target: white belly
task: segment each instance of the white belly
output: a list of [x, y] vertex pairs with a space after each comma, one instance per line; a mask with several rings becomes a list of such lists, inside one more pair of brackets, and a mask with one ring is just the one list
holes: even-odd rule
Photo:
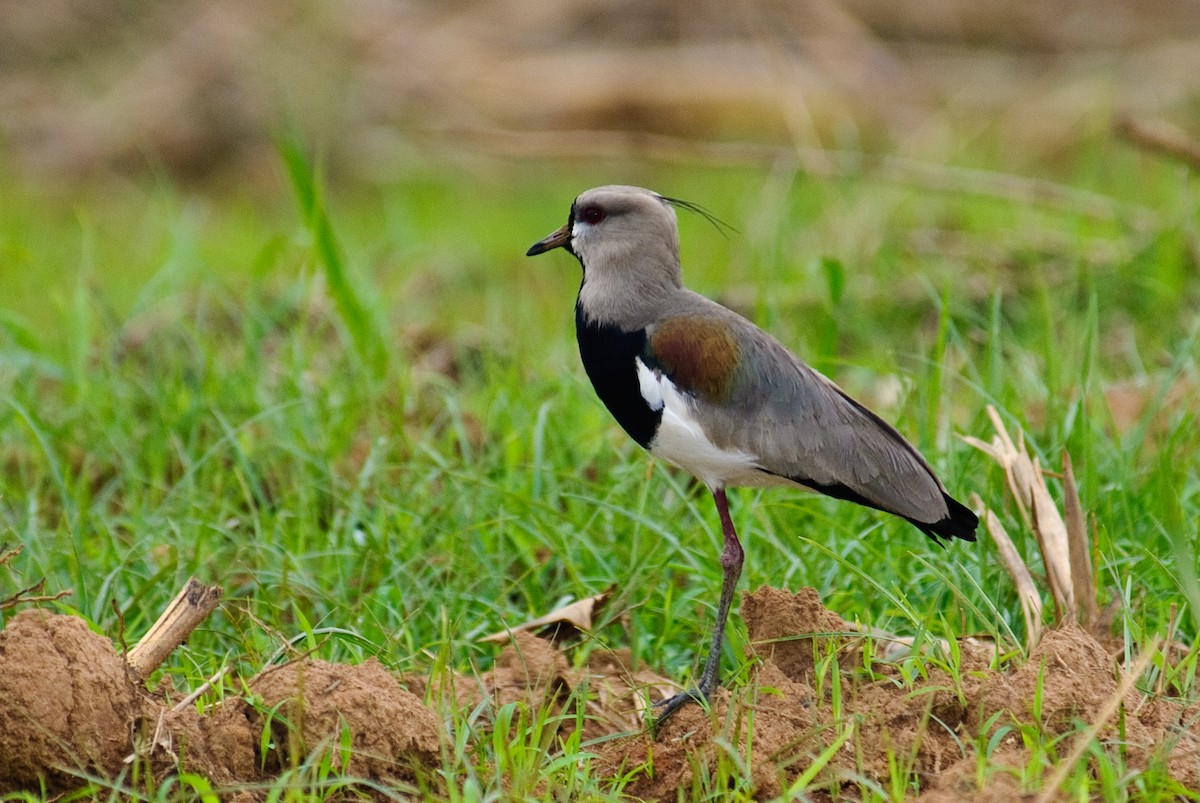
[[669, 379], [648, 367], [638, 358], [636, 362], [641, 394], [651, 408], [663, 412], [657, 433], [648, 446], [651, 454], [691, 473], [712, 489], [730, 486], [766, 486], [793, 483], [762, 471], [756, 455], [740, 450], [720, 447], [710, 441], [695, 417], [695, 401], [680, 391]]

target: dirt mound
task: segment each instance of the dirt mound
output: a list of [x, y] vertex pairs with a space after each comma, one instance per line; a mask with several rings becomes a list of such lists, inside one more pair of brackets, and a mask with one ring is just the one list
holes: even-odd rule
[[711, 714], [691, 706], [666, 723], [654, 740], [649, 735], [601, 749], [607, 769], [615, 774], [646, 763], [652, 754], [653, 772], [636, 777], [626, 791], [634, 796], [656, 799], [674, 798], [676, 789], [690, 787], [696, 767], [712, 767], [721, 743], [731, 744], [747, 757], [756, 797], [778, 796], [850, 727], [855, 748], [838, 751], [830, 760], [826, 774], [835, 777], [865, 776], [875, 779], [887, 778], [888, 763], [898, 756], [910, 756], [919, 775], [937, 775], [963, 757], [956, 738], [946, 730], [965, 721], [968, 711], [945, 674], [933, 669], [920, 695], [904, 687], [886, 666], [879, 666], [880, 680], [855, 683], [848, 669], [858, 663], [853, 627], [823, 606], [816, 591], [808, 587], [796, 593], [765, 587], [745, 596], [741, 607], [750, 635], [750, 652], [760, 660], [753, 682], [731, 700], [724, 694], [713, 704]]
[[[1080, 722], [1091, 723], [1118, 689], [1119, 667], [1095, 639], [1074, 624], [1048, 633], [1026, 663], [1010, 675], [990, 668], [991, 656], [963, 645], [960, 667], [952, 674], [930, 659], [923, 673], [906, 682], [896, 664], [877, 664], [869, 673], [862, 670], [861, 639], [845, 621], [821, 605], [817, 592], [807, 588], [796, 594], [764, 587], [744, 597], [742, 610], [750, 635], [749, 651], [761, 661], [750, 684], [733, 694], [721, 693], [707, 712], [696, 706], [683, 709], [654, 736], [647, 734], [598, 746], [602, 773], [629, 778], [625, 793], [648, 800], [671, 799], [692, 787], [695, 772], [712, 770], [721, 754], [734, 749], [750, 770], [755, 797], [777, 796], [815, 763], [826, 762], [816, 778], [835, 794], [852, 791], [864, 779], [886, 787], [893, 762], [908, 762], [912, 778], [925, 793], [922, 800], [1020, 800], [1019, 773], [1005, 770], [1027, 766], [1032, 758], [1015, 729], [1004, 736], [988, 759], [989, 773], [982, 789], [977, 778], [976, 738], [983, 729], [1036, 724], [1056, 735], [1068, 732]], [[1155, 750], [1166, 751], [1173, 778], [1196, 789], [1200, 739], [1187, 729], [1187, 711], [1168, 699], [1149, 701], [1133, 690], [1124, 699], [1123, 738], [1132, 767], [1150, 758]], [[1115, 721], [1100, 733], [1117, 736]], [[821, 757], [835, 742], [842, 742], [832, 755]]]
[[[355, 666], [308, 660], [289, 664], [258, 677], [249, 686], [256, 697], [261, 697], [261, 705], [251, 716], [252, 728], [260, 733], [268, 718], [276, 747], [265, 759], [265, 770], [276, 772], [295, 765], [317, 751], [328, 751], [335, 769], [353, 776], [383, 781], [415, 779], [412, 766], [436, 762], [439, 753], [440, 729], [438, 718], [399, 683], [377, 660], [373, 659]], [[344, 766], [341, 753], [343, 729], [348, 729], [351, 741], [348, 766]], [[298, 730], [303, 742], [296, 745], [294, 736]]]
[[151, 771], [157, 779], [173, 774], [177, 768], [206, 778], [218, 788], [263, 779], [259, 757], [260, 730], [253, 727], [250, 709], [241, 698], [231, 698], [202, 714], [191, 704], [178, 710], [166, 708], [157, 700], [148, 701], [149, 708], [161, 719], [144, 719], [142, 723], [142, 739], [139, 753], [150, 761]]
[[751, 637], [753, 653], [765, 663], [773, 664], [787, 677], [799, 683], [810, 683], [815, 669], [813, 643], [830, 644], [828, 637], [815, 642], [812, 637], [827, 636], [849, 633], [851, 628], [840, 616], [824, 607], [817, 592], [811, 588], [805, 588], [794, 595], [787, 591], [763, 586], [743, 599], [740, 611]]
[[[160, 779], [179, 770], [197, 773], [219, 787], [265, 780], [275, 773], [296, 766], [318, 750], [330, 750], [335, 766], [352, 776], [381, 781], [409, 779], [413, 762], [428, 764], [437, 760], [440, 742], [439, 719], [374, 660], [356, 666], [304, 661], [272, 669], [249, 681], [255, 705], [233, 697], [201, 714], [190, 704], [175, 708], [162, 696], [147, 692], [106, 638], [91, 632], [79, 618], [28, 609], [10, 620], [0, 634], [0, 794], [44, 788], [51, 794], [80, 788], [80, 774], [113, 779], [139, 761], [150, 777]], [[275, 747], [263, 756], [261, 735], [269, 721]], [[350, 735], [349, 767], [341, 767], [343, 727]], [[296, 724], [300, 741], [286, 732], [285, 722]]]
[[[1024, 665], [1011, 675], [991, 674], [978, 692], [981, 702], [974, 724], [983, 724], [981, 719], [986, 711], [1006, 710], [1019, 721], [1033, 721], [1040, 716], [1040, 724], [1057, 734], [1068, 731], [1077, 720], [1091, 721], [1099, 710], [1117, 691], [1117, 664], [1093, 637], [1072, 622], [1045, 634]], [[1141, 696], [1131, 690], [1124, 703], [1131, 710], [1137, 708]]]
[[[673, 695], [679, 688], [662, 676], [645, 669], [636, 669], [628, 649], [593, 653], [582, 668], [571, 668], [563, 652], [552, 642], [525, 632], [514, 632], [511, 641], [498, 656], [492, 669], [474, 676], [455, 674], [435, 681], [428, 696], [442, 706], [473, 710], [486, 702], [485, 711], [490, 712], [510, 703], [522, 703], [535, 710], [545, 706], [560, 712], [574, 697], [585, 700], [584, 739], [624, 732], [639, 732], [644, 726], [649, 701]], [[425, 679], [414, 675], [405, 679], [410, 688], [424, 689]], [[562, 723], [563, 736], [574, 727], [573, 721]]]
[[439, 711], [469, 711], [472, 740], [484, 744], [501, 706], [523, 703], [531, 711], [570, 714], [541, 720], [563, 739], [581, 722], [598, 777], [621, 781], [623, 794], [650, 800], [675, 799], [708, 787], [722, 766], [747, 779], [754, 797], [783, 796], [800, 777], [836, 798], [903, 783], [929, 801], [1021, 799], [1029, 767], [1038, 761], [1021, 732], [1028, 725], [1062, 758], [1076, 742], [1079, 726], [1096, 724], [1101, 741], [1133, 769], [1163, 758], [1172, 777], [1189, 789], [1200, 789], [1200, 703], [1125, 691], [1117, 716], [1104, 719], [1124, 687], [1121, 663], [1086, 632], [1073, 624], [1047, 633], [1026, 661], [1012, 671], [997, 670], [993, 655], [960, 642], [958, 661], [940, 660], [933, 646], [923, 656], [886, 662], [876, 659], [859, 631], [822, 605], [817, 592], [763, 588], [745, 596], [742, 607], [755, 663], [749, 683], [718, 693], [709, 710], [688, 705], [652, 734], [645, 730], [649, 702], [674, 694], [678, 686], [633, 662], [628, 651], [596, 652], [576, 667], [555, 643], [517, 632], [488, 672], [405, 682], [436, 703], [431, 711], [374, 659], [356, 667], [308, 660], [269, 669], [246, 682], [248, 699], [233, 697], [203, 712], [145, 691], [107, 641], [74, 618], [26, 610], [0, 631], [0, 793], [37, 788], [43, 781], [51, 794], [80, 787], [79, 772], [114, 778], [136, 761], [148, 770], [137, 777], [160, 779], [181, 769], [205, 776], [220, 789], [267, 781], [320, 755], [336, 772], [382, 784], [428, 781], [443, 764]]
[[124, 758], [131, 753], [132, 728], [142, 709], [136, 683], [126, 675], [125, 664], [106, 639], [91, 632], [81, 619], [28, 610], [16, 615], [0, 633], [0, 793], [35, 786], [42, 774], [51, 786], [69, 780], [68, 769], [110, 776], [119, 773]]

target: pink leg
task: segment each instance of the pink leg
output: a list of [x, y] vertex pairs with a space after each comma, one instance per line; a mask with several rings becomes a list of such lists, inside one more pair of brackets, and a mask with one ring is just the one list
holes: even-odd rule
[[659, 702], [656, 707], [661, 709], [655, 724], [660, 723], [687, 702], [707, 699], [720, 684], [720, 667], [724, 630], [744, 561], [744, 553], [730, 516], [725, 488], [713, 490], [713, 497], [721, 520], [724, 546], [720, 559], [723, 571], [723, 581], [716, 623], [706, 663], [696, 688]]

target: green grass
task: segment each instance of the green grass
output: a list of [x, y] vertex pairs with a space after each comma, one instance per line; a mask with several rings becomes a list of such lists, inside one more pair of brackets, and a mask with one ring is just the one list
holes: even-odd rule
[[[632, 648], [635, 658], [683, 680], [701, 660], [719, 585], [719, 529], [710, 499], [687, 478], [650, 462], [607, 418], [578, 365], [571, 326], [578, 267], [565, 253], [527, 261], [524, 248], [562, 223], [573, 195], [592, 184], [629, 179], [703, 204], [738, 229], [726, 238], [695, 216], [680, 220], [689, 284], [742, 310], [868, 402], [890, 376], [900, 393], [881, 412], [918, 443], [960, 499], [975, 490], [1000, 513], [1025, 555], [1035, 546], [1005, 500], [1002, 473], [955, 435], [989, 436], [986, 404], [1029, 435], [1047, 466], [1072, 453], [1085, 507], [1093, 515], [1103, 599], [1121, 598], [1114, 631], [1131, 649], [1167, 629], [1172, 605], [1180, 608], [1177, 641], [1196, 641], [1200, 609], [1194, 566], [1200, 505], [1200, 445], [1194, 404], [1115, 435], [1101, 394], [1106, 383], [1162, 375], [1199, 382], [1196, 180], [1108, 144], [1090, 144], [1073, 162], [1026, 167], [1155, 211], [1150, 230], [1061, 210], [882, 183], [868, 176], [832, 181], [735, 171], [619, 166], [581, 170], [499, 166], [487, 176], [438, 167], [383, 188], [321, 188], [297, 149], [287, 149], [277, 191], [256, 197], [204, 197], [165, 184], [86, 189], [70, 199], [9, 181], [0, 183], [0, 466], [0, 542], [23, 544], [14, 577], [75, 593], [55, 604], [110, 634], [143, 632], [188, 575], [224, 585], [227, 602], [169, 663], [187, 686], [230, 664], [246, 677], [263, 667], [285, 638], [300, 637], [328, 660], [379, 659], [405, 673], [488, 665], [496, 651], [475, 638], [615, 584], [616, 596], [595, 645]], [[1020, 605], [989, 544], [934, 550], [912, 526], [854, 506], [797, 494], [739, 490], [730, 497], [748, 553], [744, 587], [814, 585], [841, 615], [903, 633], [1021, 635]], [[543, 713], [513, 708], [489, 741], [455, 743], [446, 758], [449, 799], [616, 795], [621, 784], [590, 774], [582, 746], [548, 744]], [[1168, 780], [1122, 766], [1097, 746], [1068, 782], [1073, 796], [1168, 794]], [[706, 795], [743, 776], [733, 757], [696, 782]], [[328, 768], [296, 768], [280, 787], [319, 788]], [[881, 800], [912, 795], [900, 755], [892, 789], [862, 792]], [[1031, 782], [1045, 775], [1058, 749], [1034, 731], [1044, 763], [1028, 768]], [[746, 635], [735, 616], [725, 666], [732, 675]], [[203, 779], [180, 778], [164, 798], [202, 795]], [[423, 360], [444, 347], [453, 371], [432, 371]]]

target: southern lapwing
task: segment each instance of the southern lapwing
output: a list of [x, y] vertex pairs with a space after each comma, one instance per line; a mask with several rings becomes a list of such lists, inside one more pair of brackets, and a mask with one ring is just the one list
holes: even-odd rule
[[710, 652], [696, 688], [659, 703], [659, 722], [689, 700], [708, 698], [717, 687], [724, 628], [745, 557], [728, 510], [727, 486], [788, 486], [822, 493], [903, 517], [937, 542], [954, 537], [974, 542], [978, 517], [950, 496], [926, 460], [899, 432], [742, 316], [683, 287], [675, 206], [704, 212], [696, 206], [633, 186], [606, 186], [587, 190], [572, 203], [567, 224], [527, 249], [530, 256], [561, 247], [577, 257], [584, 274], [576, 303], [576, 334], [583, 365], [598, 395], [625, 431], [650, 453], [693, 474], [711, 490], [723, 529], [723, 583]]

